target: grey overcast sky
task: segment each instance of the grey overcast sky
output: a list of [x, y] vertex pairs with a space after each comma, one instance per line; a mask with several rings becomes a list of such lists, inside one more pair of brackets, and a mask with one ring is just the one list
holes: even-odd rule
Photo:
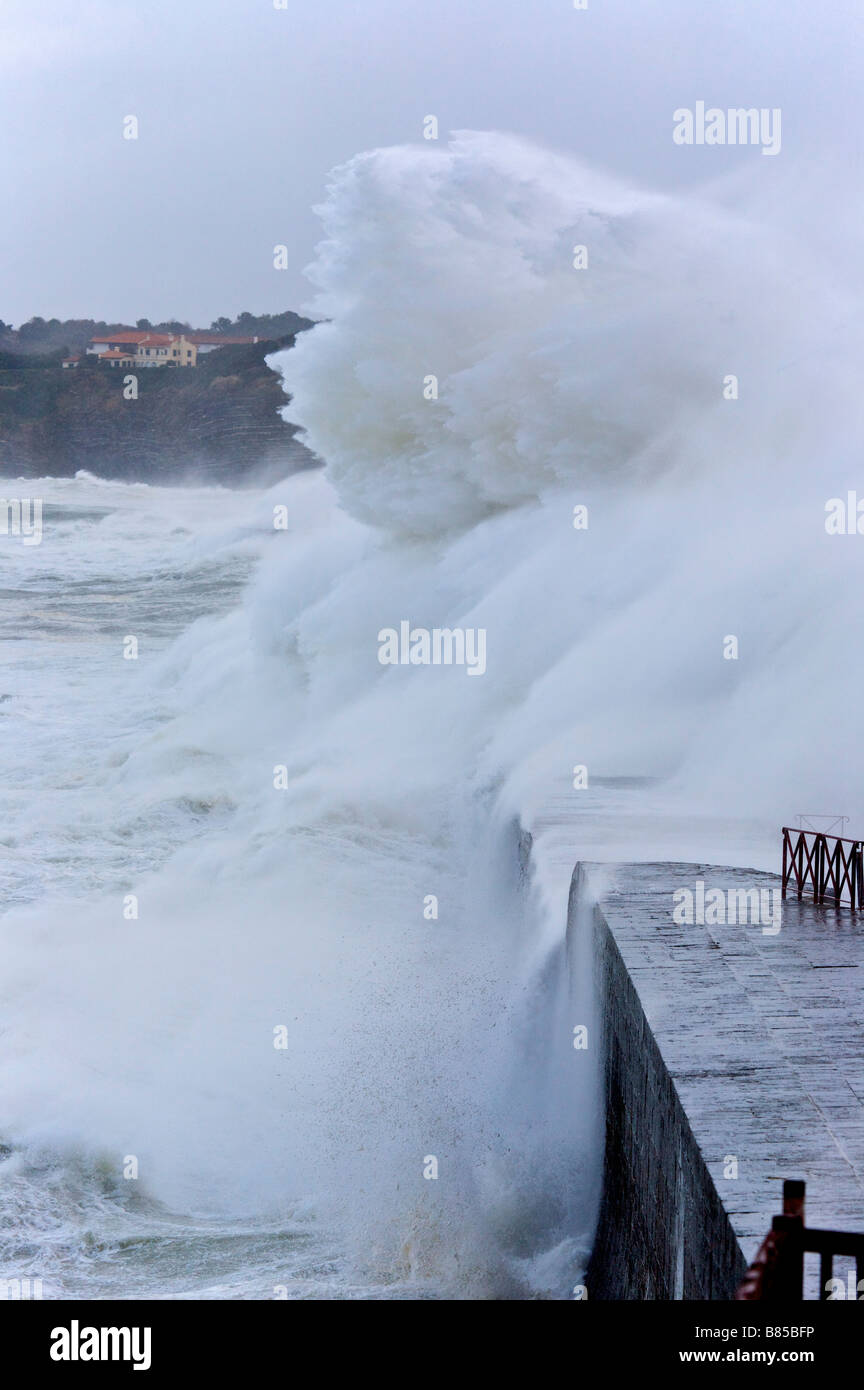
[[[744, 162], [784, 163], [786, 171], [810, 157], [842, 158], [860, 175], [863, 6], [860, 0], [594, 0], [584, 12], [567, 0], [292, 0], [284, 10], [268, 0], [0, 0], [0, 319], [17, 324], [32, 315], [132, 320], [176, 316], [202, 326], [222, 314], [298, 308], [310, 293], [302, 274], [318, 237], [313, 205], [320, 199], [329, 169], [364, 148], [422, 140], [422, 117], [436, 114], [443, 141], [454, 128], [513, 131], [661, 189], [732, 172]], [[686, 149], [672, 143], [672, 111], [702, 99], [713, 105], [783, 108], [783, 149], [775, 160], [752, 148]], [[138, 141], [122, 139], [123, 118], [133, 113], [141, 123]], [[290, 269], [273, 269], [274, 244], [289, 246]]]

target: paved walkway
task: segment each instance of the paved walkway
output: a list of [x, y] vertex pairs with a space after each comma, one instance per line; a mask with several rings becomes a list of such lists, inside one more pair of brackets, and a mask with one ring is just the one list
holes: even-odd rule
[[[780, 1205], [783, 1178], [803, 1178], [807, 1184], [807, 1224], [864, 1231], [864, 915], [788, 900], [783, 904], [779, 933], [765, 932], [761, 925], [674, 923], [675, 889], [697, 890], [700, 880], [706, 889], [780, 889], [777, 876], [739, 869], [674, 863], [603, 866], [602, 908], [746, 1257], [751, 1259]], [[737, 1178], [723, 1176], [727, 1155], [737, 1159]]]

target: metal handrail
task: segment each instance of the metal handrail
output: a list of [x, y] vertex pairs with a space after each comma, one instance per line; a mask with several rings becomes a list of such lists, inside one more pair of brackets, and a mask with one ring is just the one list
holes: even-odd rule
[[802, 1301], [804, 1297], [804, 1253], [818, 1253], [820, 1257], [820, 1301], [830, 1301], [829, 1284], [833, 1276], [833, 1259], [835, 1255], [854, 1257], [856, 1264], [856, 1284], [864, 1280], [864, 1234], [806, 1227], [805, 1222], [805, 1182], [795, 1180], [783, 1182], [783, 1214], [774, 1217], [771, 1228], [736, 1292], [735, 1299], [739, 1301]]
[[[815, 903], [829, 901], [855, 909], [864, 906], [864, 841], [825, 835], [821, 832], [782, 827], [782, 897], [786, 899], [788, 886], [793, 883], [800, 901], [806, 888], [811, 889]], [[842, 846], [852, 846], [847, 852]], [[844, 892], [848, 894], [848, 901], [844, 900]]]

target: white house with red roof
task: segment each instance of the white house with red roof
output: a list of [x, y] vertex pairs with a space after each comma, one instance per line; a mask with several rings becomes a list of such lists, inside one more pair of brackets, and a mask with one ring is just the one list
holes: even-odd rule
[[258, 337], [230, 335], [193, 331], [177, 334], [163, 334], [150, 330], [121, 329], [93, 338], [87, 352], [109, 365], [127, 365], [126, 358], [133, 359], [127, 364], [139, 367], [168, 366], [196, 366], [199, 356], [226, 346], [250, 345], [259, 341]]
[[92, 340], [87, 351], [109, 366], [160, 367], [164, 366], [183, 367], [193, 367], [197, 365], [198, 346], [184, 334], [162, 334], [151, 331], [135, 330], [118, 330]]

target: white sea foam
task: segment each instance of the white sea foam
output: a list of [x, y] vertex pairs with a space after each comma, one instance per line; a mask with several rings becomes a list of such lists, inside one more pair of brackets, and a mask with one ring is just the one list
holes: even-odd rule
[[[682, 819], [704, 810], [782, 818], [797, 809], [862, 810], [856, 738], [858, 540], [825, 536], [822, 507], [857, 467], [861, 422], [856, 371], [820, 350], [850, 293], [841, 243], [825, 270], [792, 239], [789, 196], [748, 216], [746, 189], [717, 201], [643, 194], [510, 137], [462, 135], [448, 148], [374, 151], [336, 172], [324, 209], [325, 238], [312, 271], [322, 323], [274, 360], [293, 398], [288, 410], [328, 469], [293, 478], [250, 502], [255, 517], [224, 527], [231, 545], [251, 535], [261, 564], [241, 608], [197, 622], [156, 659], [93, 682], [91, 719], [126, 716], [122, 740], [100, 743], [76, 772], [91, 799], [82, 842], [119, 823], [134, 846], [172, 805], [179, 848], [113, 873], [107, 891], [62, 891], [7, 915], [6, 1056], [0, 1069], [2, 1132], [28, 1152], [91, 1152], [116, 1173], [125, 1154], [137, 1154], [147, 1199], [221, 1222], [311, 1200], [363, 1288], [426, 1286], [467, 1296], [515, 1292], [563, 1297], [578, 1278], [593, 1214], [599, 1156], [592, 1075], [578, 1070], [570, 1038], [586, 1007], [562, 965], [563, 912], [519, 880], [515, 820], [529, 820], [578, 762], [597, 775], [669, 778]], [[488, 665], [482, 681], [448, 667], [380, 666], [377, 634], [406, 618], [418, 628], [484, 628]], [[193, 582], [201, 542], [181, 543], [179, 592]], [[288, 507], [289, 530], [264, 536], [275, 504]], [[121, 888], [139, 895], [139, 921], [123, 921]], [[196, 507], [194, 488], [175, 506], [187, 529]], [[572, 269], [572, 247], [589, 246], [589, 269]], [[589, 506], [588, 530], [572, 528], [574, 504]], [[725, 635], [739, 636], [739, 660], [722, 659]], [[727, 373], [740, 380], [739, 400], [722, 399]], [[149, 489], [147, 507], [162, 508], [168, 491]], [[430, 373], [440, 382], [437, 401], [422, 394]], [[273, 788], [274, 766], [287, 769], [287, 790]], [[429, 894], [438, 897], [438, 920], [423, 917]], [[273, 1049], [275, 1027], [287, 1028], [287, 1049]]]

